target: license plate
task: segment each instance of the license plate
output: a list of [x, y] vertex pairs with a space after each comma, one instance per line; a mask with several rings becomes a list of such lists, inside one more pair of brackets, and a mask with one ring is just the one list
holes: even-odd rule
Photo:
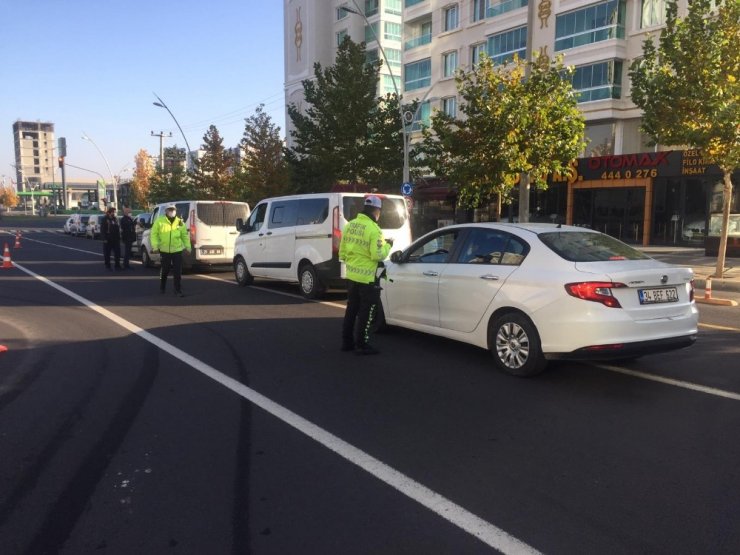
[[222, 249], [212, 248], [208, 249], [201, 249], [201, 254], [208, 255], [218, 255], [222, 254]]
[[642, 289], [638, 290], [640, 304], [652, 304], [659, 303], [678, 302], [678, 297], [677, 290], [674, 286], [669, 288], [649, 289]]

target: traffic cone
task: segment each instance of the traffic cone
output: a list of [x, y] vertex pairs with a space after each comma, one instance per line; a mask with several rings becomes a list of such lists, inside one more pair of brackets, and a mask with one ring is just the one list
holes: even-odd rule
[[21, 248], [21, 242], [20, 244], [21, 235], [20, 231], [17, 231], [14, 247], [13, 246], [14, 249]]
[[10, 251], [7, 242], [4, 245], [3, 263], [1, 267], [1, 268], [5, 269], [14, 267], [11, 260]]
[[704, 297], [706, 301], [712, 299], [712, 277], [708, 276], [705, 281], [705, 293]]

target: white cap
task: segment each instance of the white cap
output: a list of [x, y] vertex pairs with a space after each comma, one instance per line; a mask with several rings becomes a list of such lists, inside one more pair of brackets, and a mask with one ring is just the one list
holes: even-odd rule
[[170, 204], [165, 207], [165, 211], [172, 210], [176, 210], [176, 206], [174, 204]]
[[376, 208], [380, 208], [382, 207], [382, 203], [380, 198], [379, 197], [374, 195], [370, 195], [365, 198], [364, 203], [365, 206], [371, 206]]

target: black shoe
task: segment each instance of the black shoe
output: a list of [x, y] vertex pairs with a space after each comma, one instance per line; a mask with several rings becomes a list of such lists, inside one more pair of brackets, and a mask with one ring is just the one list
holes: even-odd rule
[[380, 353], [380, 351], [368, 344], [358, 347], [354, 351], [356, 355], [375, 355]]
[[354, 344], [343, 344], [341, 348], [342, 353], [343, 352], [348, 352], [356, 350]]

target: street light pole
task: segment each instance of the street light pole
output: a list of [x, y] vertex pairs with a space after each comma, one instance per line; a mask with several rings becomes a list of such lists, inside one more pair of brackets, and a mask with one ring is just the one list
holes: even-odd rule
[[111, 177], [113, 188], [113, 202], [115, 207], [118, 208], [118, 199], [116, 183], [115, 178], [113, 174], [107, 159], [102, 151], [94, 141], [83, 131], [82, 139], [91, 142], [96, 149], [97, 149], [104, 161]]
[[190, 168], [190, 159], [191, 161], [190, 152], [190, 148], [186, 137], [179, 123], [171, 111], [160, 97], [154, 93], [152, 94], [157, 98], [158, 102], [153, 102], [153, 105], [166, 109], [176, 124], [185, 142], [187, 148], [186, 157], [186, 170]]
[[[407, 123], [406, 118], [401, 101], [401, 96], [397, 82], [388, 60], [387, 56], [378, 36], [366, 16], [355, 0], [351, 0], [356, 9], [348, 8], [344, 6], [340, 7], [341, 10], [361, 16], [371, 31], [386, 64], [389, 69], [394, 88], [398, 99], [399, 113], [402, 126], [403, 152], [403, 184], [408, 183], [410, 179], [409, 160], [409, 135], [407, 131]], [[411, 118], [413, 122], [413, 114]]]

